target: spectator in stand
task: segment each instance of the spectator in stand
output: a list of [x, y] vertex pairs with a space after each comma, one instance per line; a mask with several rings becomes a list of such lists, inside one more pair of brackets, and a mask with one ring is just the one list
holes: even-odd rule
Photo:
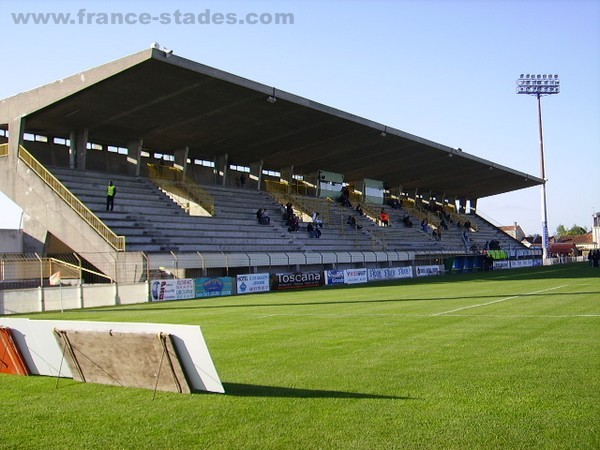
[[428, 231], [428, 221], [426, 218], [422, 220], [421, 225], [420, 225], [423, 232], [427, 233]]
[[388, 213], [386, 212], [384, 208], [382, 208], [379, 215], [379, 219], [384, 226], [390, 226], [389, 221], [390, 217]]
[[317, 228], [322, 228], [323, 226], [323, 222], [321, 218], [320, 217], [319, 213], [315, 211], [312, 215], [312, 221], [316, 229]]
[[362, 226], [358, 224], [355, 217], [353, 216], [349, 216], [347, 222], [350, 225], [354, 228], [359, 230], [362, 229]]
[[290, 226], [290, 222], [294, 215], [293, 211], [293, 207], [292, 203], [288, 202], [286, 205], [285, 220], [286, 225]]
[[412, 228], [413, 224], [408, 214], [405, 214], [403, 217], [402, 222], [406, 228]]
[[323, 234], [322, 233], [317, 226], [313, 225], [313, 223], [308, 223], [307, 227], [307, 231], [309, 235], [310, 238], [321, 238], [319, 237]]
[[299, 222], [299, 218], [294, 214], [292, 214], [292, 216], [290, 220], [289, 219], [289, 224], [288, 231], [291, 232], [297, 232], [300, 228]]
[[256, 214], [259, 224], [265, 225], [269, 225], [270, 223], [270, 217], [268, 211], [264, 208], [259, 208], [259, 209]]
[[265, 225], [270, 225], [270, 217], [268, 212], [267, 209], [263, 208], [262, 210], [261, 219], [261, 223]]
[[107, 188], [106, 210], [109, 211], [113, 211], [114, 205], [114, 199], [116, 195], [117, 191], [116, 187], [113, 183], [112, 181], [109, 181]]
[[402, 207], [402, 201], [396, 198], [393, 198], [389, 200], [388, 204], [394, 209], [401, 209]]
[[363, 216], [364, 214], [363, 208], [362, 210], [360, 203], [359, 205], [358, 203], [355, 209], [357, 213], [358, 212], [360, 216]]
[[351, 207], [352, 206], [349, 199], [350, 198], [350, 194], [349, 190], [347, 186], [343, 186], [341, 190], [341, 194], [339, 198], [339, 200], [343, 205], [347, 207]]
[[308, 223], [307, 228], [307, 232], [310, 238], [314, 238], [315, 236], [315, 226], [312, 224], [314, 223]]
[[240, 182], [241, 188], [244, 188], [246, 183], [246, 176], [243, 172], [240, 176]]

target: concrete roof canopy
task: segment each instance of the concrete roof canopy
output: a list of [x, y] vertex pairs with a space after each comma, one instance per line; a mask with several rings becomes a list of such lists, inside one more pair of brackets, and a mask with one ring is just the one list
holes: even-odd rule
[[[444, 195], [450, 198], [477, 199], [542, 184], [541, 179], [466, 153], [250, 80], [245, 79], [157, 49], [151, 48], [2, 101], [4, 114], [0, 113], [0, 122], [8, 123], [11, 118], [25, 116], [27, 132], [68, 136], [71, 131], [87, 129], [89, 142], [124, 145], [142, 138], [144, 150], [166, 154], [188, 146], [190, 159], [213, 160], [216, 156], [225, 154], [238, 165], [248, 165], [262, 160], [266, 169], [277, 170], [293, 166], [296, 174], [308, 174], [323, 170], [343, 173], [346, 180], [374, 179], [383, 181], [387, 186], [402, 186], [403, 190]], [[268, 97], [276, 98], [275, 102], [267, 101]]]

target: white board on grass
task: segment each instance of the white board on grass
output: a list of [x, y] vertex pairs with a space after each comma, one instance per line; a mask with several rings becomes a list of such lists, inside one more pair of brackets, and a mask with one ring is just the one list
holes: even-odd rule
[[142, 323], [103, 322], [81, 321], [47, 320], [35, 320], [16, 318], [0, 317], [0, 326], [4, 326], [12, 329], [17, 344], [32, 374], [50, 376], [73, 377], [63, 357], [63, 350], [56, 341], [53, 332], [55, 328], [79, 331], [103, 331], [151, 333], [167, 333], [172, 335], [178, 354], [185, 369], [190, 386], [197, 391], [205, 391], [219, 393], [225, 393], [199, 326], [185, 325]]

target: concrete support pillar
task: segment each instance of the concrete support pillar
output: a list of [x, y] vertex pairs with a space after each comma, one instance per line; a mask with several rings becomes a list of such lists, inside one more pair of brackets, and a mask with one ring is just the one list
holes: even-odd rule
[[465, 214], [466, 212], [466, 205], [467, 199], [464, 197], [459, 197], [457, 200], [458, 205], [457, 206], [457, 212], [461, 214]]
[[74, 130], [70, 132], [69, 139], [69, 168], [74, 169], [85, 170], [86, 166], [88, 135], [88, 129], [81, 130]]
[[74, 169], [76, 168], [77, 146], [77, 135], [75, 131], [71, 131], [69, 137], [69, 167], [70, 169]]
[[23, 135], [25, 128], [25, 118], [17, 118], [8, 123], [8, 128], [9, 136], [8, 140], [9, 152], [9, 159], [11, 167], [16, 167], [18, 159], [19, 146], [22, 145], [23, 139]]
[[[287, 182], [288, 184], [288, 194], [291, 194], [292, 192], [293, 181], [294, 167], [293, 165], [289, 166], [289, 167], [281, 169], [280, 174], [281, 172], [281, 179]], [[318, 179], [317, 181], [317, 186], [318, 184]]]
[[85, 129], [77, 132], [77, 139], [76, 143], [77, 147], [77, 158], [76, 162], [78, 170], [86, 170], [87, 160], [87, 156], [88, 148], [87, 150], [89, 130]]
[[468, 212], [472, 212], [476, 211], [477, 207], [477, 203], [478, 199], [476, 198], [472, 198], [470, 199], [469, 200], [469, 205], [470, 211]]
[[252, 163], [249, 165], [250, 169], [250, 176], [248, 182], [250, 183], [250, 187], [254, 187], [252, 183], [256, 182], [256, 189], [261, 191], [262, 181], [262, 172], [264, 163], [262, 160], [257, 162]]
[[185, 147], [174, 151], [174, 167], [182, 171], [185, 177], [187, 174], [187, 163], [189, 152], [189, 147]]
[[143, 139], [139, 138], [141, 139], [131, 141], [127, 143], [128, 155], [127, 162], [128, 160], [128, 174], [133, 175], [139, 177], [141, 172], [141, 155], [142, 151]]
[[214, 167], [215, 175], [215, 180], [216, 184], [225, 185], [227, 179], [228, 159], [228, 154], [223, 154], [225, 155], [220, 155], [215, 158], [215, 169]]

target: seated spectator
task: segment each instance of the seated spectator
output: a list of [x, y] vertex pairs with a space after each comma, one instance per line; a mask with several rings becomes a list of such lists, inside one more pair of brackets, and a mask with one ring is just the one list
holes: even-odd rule
[[362, 229], [362, 226], [358, 224], [355, 217], [353, 216], [349, 216], [347, 222], [350, 225], [354, 228], [357, 229]]
[[403, 217], [402, 222], [406, 228], [412, 228], [413, 224], [408, 214], [405, 214]]
[[442, 218], [440, 222], [440, 227], [444, 229], [444, 230], [448, 230], [448, 226], [444, 218]]
[[319, 238], [322, 234], [321, 230], [316, 226], [312, 223], [308, 223], [307, 227], [307, 231], [309, 235], [310, 238]]
[[357, 212], [358, 212], [361, 217], [362, 215], [363, 217], [364, 213], [363, 209], [362, 209], [360, 204], [358, 204], [355, 209], [356, 211]]
[[421, 228], [423, 232], [427, 233], [428, 231], [429, 224], [427, 219], [423, 219], [421, 223]]
[[315, 228], [322, 228], [323, 226], [323, 222], [318, 212], [313, 212], [312, 217], [312, 221], [315, 226]]
[[282, 203], [280, 203], [279, 206], [280, 206], [280, 210], [281, 216], [285, 223], [287, 220], [287, 210], [286, 206]]
[[261, 224], [266, 225], [270, 225], [270, 217], [268, 212], [267, 209], [263, 208], [262, 211], [260, 221]]
[[394, 209], [401, 209], [402, 207], [402, 202], [396, 198], [393, 198], [389, 200], [388, 204]]
[[466, 247], [470, 242], [470, 237], [467, 231], [465, 231], [467, 230], [463, 231], [462, 236], [463, 242], [465, 245]]
[[287, 226], [288, 225], [289, 227], [289, 223], [294, 215], [292, 203], [288, 202], [285, 206], [286, 208], [285, 215], [284, 219]]
[[299, 218], [296, 215], [292, 214], [292, 216], [290, 220], [289, 221], [288, 231], [291, 232], [297, 232], [300, 228], [299, 222]]
[[388, 213], [386, 212], [384, 208], [382, 208], [380, 213], [379, 215], [379, 219], [384, 226], [390, 226], [389, 221], [390, 217]]
[[313, 223], [308, 223], [307, 227], [307, 231], [310, 238], [315, 238], [315, 225], [314, 227]]
[[264, 208], [259, 208], [257, 211], [256, 216], [259, 223], [263, 225], [269, 225], [270, 223], [270, 217], [267, 210]]

